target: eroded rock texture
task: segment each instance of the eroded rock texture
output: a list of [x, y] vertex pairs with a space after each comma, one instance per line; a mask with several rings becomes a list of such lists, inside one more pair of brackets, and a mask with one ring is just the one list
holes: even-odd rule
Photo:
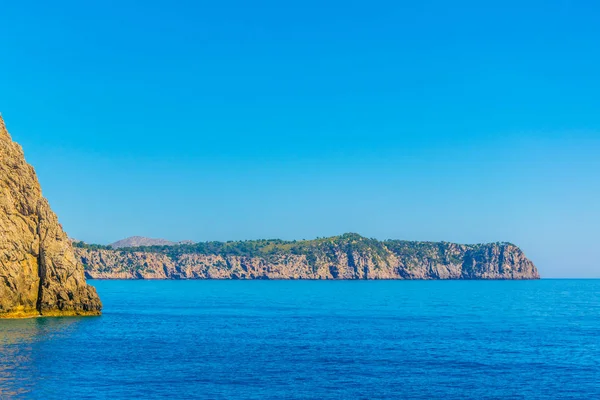
[[86, 284], [83, 267], [80, 261], [75, 256], [70, 242], [43, 195], [33, 167], [26, 163], [21, 147], [11, 139], [0, 115], [0, 317], [60, 316], [73, 315], [99, 315], [101, 310], [101, 303], [94, 288]]
[[308, 241], [289, 242], [277, 240], [268, 240], [224, 243], [214, 242], [172, 246], [155, 246], [112, 250], [93, 245], [79, 244], [75, 250], [85, 267], [87, 276], [91, 278], [114, 279], [538, 279], [539, 275], [535, 266], [516, 245], [508, 243], [497, 243], [473, 245], [446, 243], [400, 241], [396, 240], [379, 241], [362, 237], [356, 234], [345, 235]]

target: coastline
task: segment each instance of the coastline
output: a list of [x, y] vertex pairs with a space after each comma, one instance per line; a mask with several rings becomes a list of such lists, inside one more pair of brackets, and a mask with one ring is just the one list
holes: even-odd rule
[[412, 282], [455, 281], [534, 281], [554, 279], [559, 280], [567, 279], [574, 280], [592, 280], [600, 278], [544, 278], [540, 277], [534, 278], [500, 278], [478, 279], [456, 278], [434, 279], [390, 279], [380, 278], [358, 279], [322, 279], [300, 278], [261, 278], [247, 279], [221, 278], [217, 277], [213, 278], [104, 278], [106, 277], [95, 278], [87, 276], [87, 281], [308, 281], [313, 282], [317, 281], [324, 282], [370, 282], [383, 281]]
[[34, 311], [16, 311], [0, 314], [0, 320], [5, 319], [5, 320], [14, 319], [25, 319], [55, 317], [77, 317], [98, 316], [102, 316], [101, 312], [97, 311], [84, 311], [80, 312], [74, 311], [65, 311], [55, 310], [42, 313], [36, 310]]

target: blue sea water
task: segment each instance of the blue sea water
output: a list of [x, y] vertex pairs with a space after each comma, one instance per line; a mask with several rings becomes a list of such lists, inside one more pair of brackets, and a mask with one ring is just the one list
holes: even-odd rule
[[126, 398], [227, 399], [382, 399], [386, 398], [445, 399], [553, 399], [557, 398], [600, 399], [600, 280], [543, 280], [539, 281], [132, 281], [90, 281], [97, 287], [106, 308], [102, 317], [0, 320], [0, 398], [63, 398], [116, 399]]

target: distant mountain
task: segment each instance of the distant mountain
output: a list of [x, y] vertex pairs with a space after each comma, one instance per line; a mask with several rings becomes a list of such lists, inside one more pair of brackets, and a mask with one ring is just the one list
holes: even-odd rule
[[145, 246], [168, 246], [175, 245], [178, 243], [164, 239], [157, 239], [138, 236], [133, 236], [118, 241], [109, 245], [114, 249]]
[[106, 279], [539, 279], [539, 273], [534, 265], [517, 246], [509, 243], [498, 243], [467, 245], [439, 242], [412, 242], [396, 240], [379, 241], [351, 233], [335, 237], [296, 241], [286, 241], [274, 239], [232, 242], [209, 242], [189, 244], [164, 245], [165, 241], [150, 243], [141, 246], [139, 241], [126, 241], [127, 249], [112, 250], [106, 246], [78, 244], [75, 250], [85, 268], [87, 277]]

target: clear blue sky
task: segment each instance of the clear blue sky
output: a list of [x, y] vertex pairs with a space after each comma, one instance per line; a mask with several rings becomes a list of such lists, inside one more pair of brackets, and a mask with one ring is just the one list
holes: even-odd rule
[[595, 1], [264, 1], [40, 1], [3, 1], [1, 13], [0, 109], [15, 140], [23, 145], [28, 159], [36, 168], [45, 193], [70, 236], [91, 242], [108, 243], [130, 235], [198, 240], [270, 238], [298, 239], [334, 235], [350, 231], [371, 237], [466, 242], [511, 241], [521, 246], [546, 277], [600, 277], [600, 23], [600, 5]]

